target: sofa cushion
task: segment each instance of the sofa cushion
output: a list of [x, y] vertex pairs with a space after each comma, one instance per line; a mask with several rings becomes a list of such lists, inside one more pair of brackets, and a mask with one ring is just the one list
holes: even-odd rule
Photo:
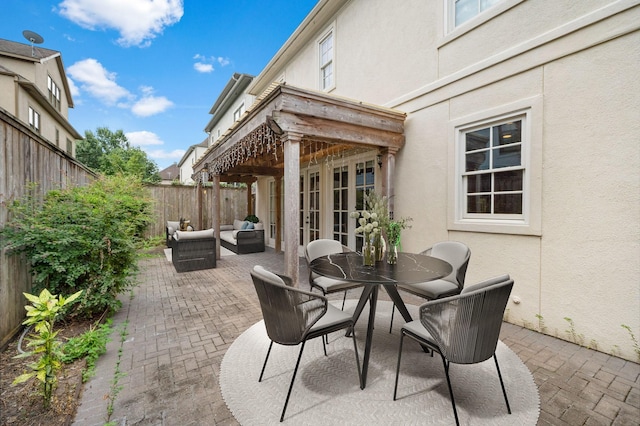
[[234, 225], [226, 224], [224, 225], [220, 225], [220, 231], [230, 231], [234, 229], [233, 226]]
[[207, 230], [195, 231], [175, 231], [174, 239], [178, 241], [185, 240], [197, 239], [206, 238], [214, 238], [214, 233], [212, 228]]
[[172, 236], [175, 231], [179, 230], [179, 221], [167, 221], [167, 227], [168, 235]]
[[264, 224], [261, 222], [259, 222], [254, 224], [254, 229], [257, 230], [264, 230]]
[[242, 229], [242, 227], [244, 223], [244, 221], [239, 220], [235, 219], [233, 223], [233, 228], [234, 230], [238, 230]]

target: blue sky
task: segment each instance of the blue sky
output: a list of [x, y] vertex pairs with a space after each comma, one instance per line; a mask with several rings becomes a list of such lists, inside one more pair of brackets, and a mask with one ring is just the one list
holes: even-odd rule
[[207, 137], [203, 129], [211, 118], [208, 113], [220, 92], [234, 72], [257, 75], [319, 0], [184, 0], [2, 0], [2, 24], [0, 28], [0, 38], [30, 44], [22, 35], [23, 30], [32, 30], [45, 38], [42, 47], [60, 51], [72, 89], [75, 106], [69, 113], [69, 120], [79, 133], [105, 126], [114, 131], [122, 129], [133, 144], [142, 147], [161, 170], [179, 160], [189, 146], [202, 142]]

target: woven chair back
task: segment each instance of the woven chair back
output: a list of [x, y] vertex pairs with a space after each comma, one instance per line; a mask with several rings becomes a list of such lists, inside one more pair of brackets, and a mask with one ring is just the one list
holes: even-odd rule
[[494, 355], [496, 349], [504, 313], [514, 281], [509, 280], [473, 291], [427, 303], [421, 306], [420, 311], [421, 322], [436, 342], [445, 358], [451, 362], [461, 364], [470, 364], [482, 362]]
[[285, 281], [279, 276], [256, 265], [251, 273], [252, 278], [260, 304], [267, 333], [270, 339], [277, 343], [285, 345], [296, 345], [303, 341], [309, 330], [315, 323], [327, 310], [326, 299], [322, 297], [286, 285]]

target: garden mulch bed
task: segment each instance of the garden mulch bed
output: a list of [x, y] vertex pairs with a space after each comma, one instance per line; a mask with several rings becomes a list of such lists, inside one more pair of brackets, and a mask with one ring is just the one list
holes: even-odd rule
[[[59, 373], [57, 386], [49, 409], [44, 408], [42, 396], [38, 394], [40, 381], [33, 379], [15, 386], [11, 385], [12, 381], [18, 376], [28, 370], [26, 365], [35, 361], [36, 357], [14, 358], [18, 353], [18, 345], [20, 333], [0, 352], [0, 425], [20, 426], [25, 425], [45, 425], [49, 426], [70, 425], [73, 421], [80, 398], [82, 387], [82, 372], [85, 366], [85, 360], [80, 360], [70, 364], [63, 364], [63, 370]], [[67, 323], [58, 320], [55, 329], [60, 331], [58, 338], [62, 341], [84, 333], [94, 321], [92, 318], [85, 320], [77, 320]], [[22, 349], [26, 350], [26, 341], [22, 341]]]

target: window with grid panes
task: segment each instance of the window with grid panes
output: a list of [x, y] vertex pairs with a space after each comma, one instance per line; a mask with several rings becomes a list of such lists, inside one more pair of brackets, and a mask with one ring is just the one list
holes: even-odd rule
[[320, 79], [320, 88], [323, 90], [331, 89], [334, 85], [334, 65], [333, 32], [330, 32], [320, 41], [319, 46]]
[[524, 116], [512, 119], [489, 126], [463, 131], [461, 140], [464, 146], [463, 153], [464, 172], [462, 174], [463, 218], [522, 218], [523, 213], [524, 181], [523, 147], [522, 132]]

